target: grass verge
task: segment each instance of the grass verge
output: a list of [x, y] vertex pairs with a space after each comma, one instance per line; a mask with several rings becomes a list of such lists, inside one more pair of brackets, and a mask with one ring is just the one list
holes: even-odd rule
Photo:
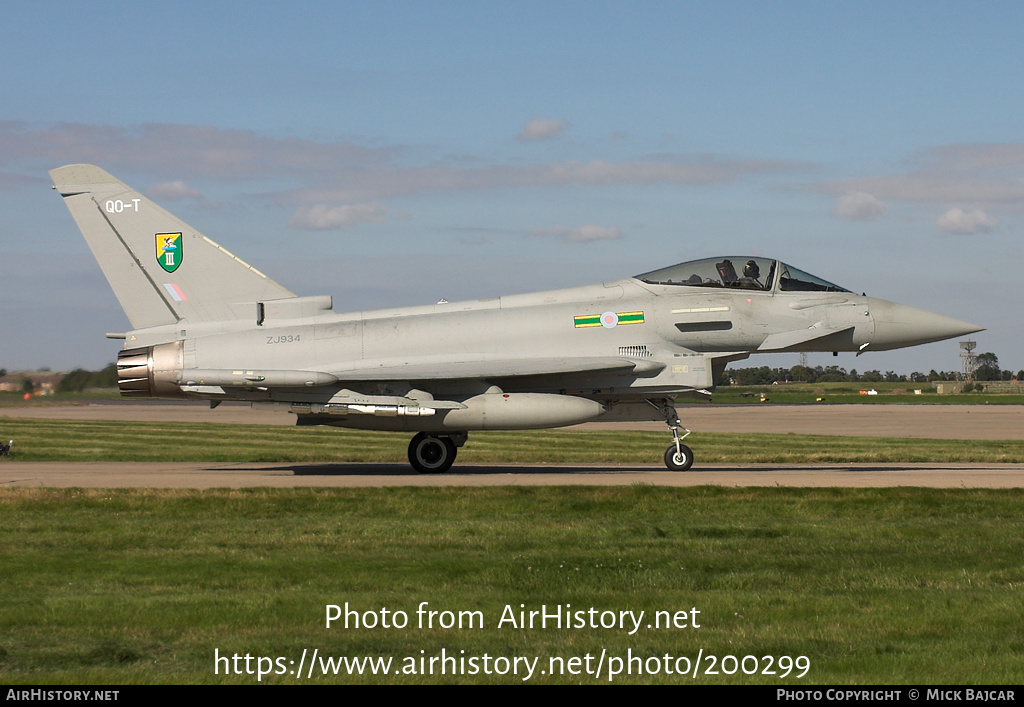
[[[1020, 684], [1024, 679], [1024, 492], [1016, 490], [633, 488], [474, 488], [170, 490], [0, 489], [0, 683], [256, 683], [256, 675], [215, 673], [214, 653], [277, 657], [298, 663], [304, 649], [325, 656], [391, 657], [388, 675], [323, 675], [318, 665], [313, 679], [286, 674], [262, 676], [268, 683], [521, 683], [524, 674], [420, 675], [420, 657], [537, 657], [533, 683], [608, 683], [607, 674], [550, 675], [551, 659], [591, 656], [658, 658], [641, 674], [619, 675], [615, 683], [922, 684]], [[508, 605], [515, 613], [568, 604], [575, 610], [645, 612], [644, 626], [634, 633], [616, 628], [497, 627]], [[347, 603], [359, 612], [406, 611], [406, 628], [325, 628], [325, 605]], [[415, 611], [422, 601], [434, 610], [481, 612], [484, 628], [419, 628]], [[703, 674], [709, 657], [774, 658], [776, 675], [733, 673]], [[687, 611], [700, 627], [646, 629], [653, 611]], [[696, 658], [704, 654], [697, 680], [665, 673], [663, 656]], [[779, 656], [806, 656], [811, 667], [804, 678], [781, 677]]]
[[[15, 461], [358, 462], [405, 462], [410, 434], [324, 428], [300, 428], [204, 423], [77, 421], [34, 419], [4, 419], [0, 435], [15, 438]], [[1024, 463], [1024, 441], [946, 440], [805, 435], [729, 434], [693, 433], [685, 442], [696, 450], [700, 463], [953, 462]], [[670, 441], [668, 432], [568, 430], [472, 432], [468, 443], [459, 453], [459, 463], [597, 463], [657, 465]]]
[[[721, 386], [715, 389], [713, 401], [720, 404], [761, 404], [762, 393], [772, 404], [804, 404], [820, 402], [831, 404], [866, 404], [871, 405], [888, 404], [965, 405], [1024, 405], [1024, 395], [1014, 393], [975, 391], [957, 394], [938, 394], [931, 384], [877, 382], [879, 383], [788, 383], [779, 385]], [[875, 391], [875, 395], [866, 395], [869, 390]], [[921, 394], [914, 394], [915, 389], [921, 390]]]

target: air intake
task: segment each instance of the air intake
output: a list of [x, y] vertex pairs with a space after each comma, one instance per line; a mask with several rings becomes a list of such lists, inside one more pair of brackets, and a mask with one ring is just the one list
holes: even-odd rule
[[653, 354], [647, 349], [646, 345], [633, 345], [631, 346], [622, 346], [618, 348], [618, 355], [625, 357], [652, 357]]

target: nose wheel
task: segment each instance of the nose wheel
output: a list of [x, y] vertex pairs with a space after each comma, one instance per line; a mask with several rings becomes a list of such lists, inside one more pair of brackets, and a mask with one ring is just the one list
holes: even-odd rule
[[[672, 445], [665, 452], [664, 461], [667, 468], [671, 471], [681, 472], [690, 469], [694, 460], [693, 451], [680, 441], [689, 435], [690, 431], [682, 426], [674, 406], [674, 401], [666, 398], [660, 405], [650, 400], [646, 402], [661, 410], [665, 417], [666, 423], [673, 435], [674, 440]], [[683, 430], [684, 434], [680, 435], [679, 430]]]
[[692, 466], [693, 460], [693, 455], [692, 451], [688, 446], [681, 444], [672, 444], [666, 451], [664, 459], [667, 468], [671, 471], [686, 471]]

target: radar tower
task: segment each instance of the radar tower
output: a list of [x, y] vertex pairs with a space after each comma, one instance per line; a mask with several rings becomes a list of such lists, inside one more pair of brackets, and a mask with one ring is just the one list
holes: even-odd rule
[[968, 383], [973, 382], [973, 377], [976, 366], [976, 357], [973, 352], [976, 347], [976, 341], [960, 341], [960, 348], [963, 350], [960, 356], [963, 361], [962, 366], [963, 379]]

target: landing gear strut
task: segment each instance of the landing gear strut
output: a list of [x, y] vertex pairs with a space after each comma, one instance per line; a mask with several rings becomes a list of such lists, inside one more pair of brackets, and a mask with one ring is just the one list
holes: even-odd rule
[[417, 472], [424, 473], [444, 473], [453, 465], [457, 454], [457, 448], [462, 446], [465, 442], [467, 437], [466, 433], [456, 433], [449, 435], [435, 435], [421, 432], [412, 439], [408, 449], [408, 456], [410, 463]]
[[688, 446], [680, 443], [680, 439], [677, 430], [673, 430], [676, 438], [674, 444], [670, 445], [666, 451], [664, 459], [667, 468], [672, 471], [686, 471], [692, 466], [694, 458], [692, 451]]
[[[673, 444], [669, 446], [664, 455], [664, 460], [667, 468], [672, 471], [686, 471], [691, 468], [694, 458], [692, 450], [680, 441], [690, 434], [690, 430], [682, 426], [672, 400], [665, 400], [660, 407], [649, 401], [661, 410], [665, 416], [666, 423], [673, 435]], [[684, 434], [679, 434], [680, 428]]]

